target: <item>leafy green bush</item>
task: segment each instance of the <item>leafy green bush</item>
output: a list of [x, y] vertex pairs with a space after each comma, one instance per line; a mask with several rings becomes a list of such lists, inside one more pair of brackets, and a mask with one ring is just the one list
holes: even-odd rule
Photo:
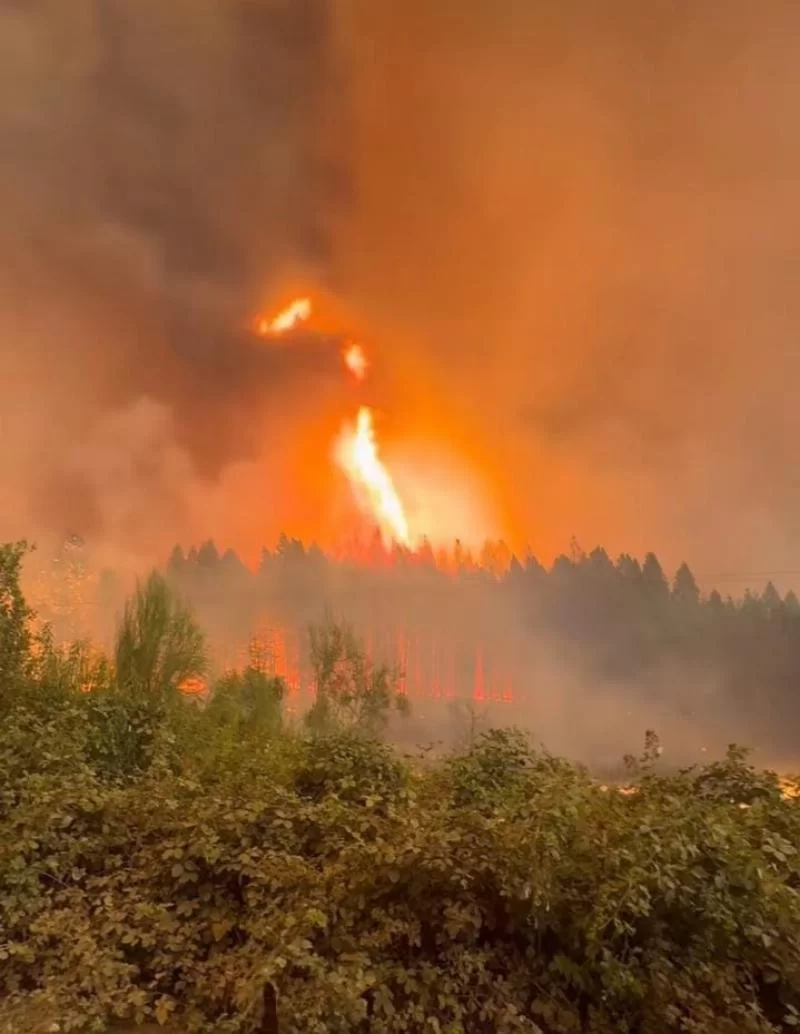
[[316, 690], [315, 701], [306, 716], [306, 724], [310, 730], [319, 733], [350, 729], [373, 737], [384, 731], [393, 708], [402, 713], [408, 712], [408, 699], [397, 692], [398, 674], [385, 665], [375, 666], [368, 660], [361, 644], [350, 627], [344, 623], [337, 623], [329, 618], [323, 624], [310, 628], [310, 650]]
[[[348, 737], [333, 744], [314, 740], [298, 767], [296, 788], [281, 786], [268, 772], [230, 791], [185, 779], [155, 766], [137, 782], [115, 787], [86, 772], [57, 780], [35, 779], [3, 819], [0, 890], [4, 918], [2, 988], [9, 1001], [28, 1000], [77, 1025], [115, 1015], [132, 1020], [172, 1016], [183, 1025], [245, 1029], [266, 980], [278, 989], [283, 1029], [290, 1031], [412, 1030], [773, 1031], [791, 1023], [800, 1001], [798, 810], [794, 802], [761, 799], [749, 809], [696, 794], [698, 775], [650, 779], [634, 796], [605, 792], [564, 764], [526, 767], [528, 788], [489, 809], [467, 807], [453, 793], [452, 769], [414, 773], [382, 746]], [[485, 776], [491, 797], [497, 790], [497, 767]]]
[[407, 773], [401, 761], [392, 749], [384, 744], [345, 732], [304, 741], [295, 761], [293, 786], [296, 792], [303, 798], [317, 801], [329, 796], [350, 804], [376, 805], [394, 798], [405, 784]]
[[[420, 768], [368, 734], [372, 723], [331, 689], [336, 723], [307, 737], [280, 727], [281, 685], [252, 670], [222, 678], [205, 708], [173, 691], [195, 652], [171, 645], [196, 642], [192, 635], [150, 634], [173, 615], [173, 604], [160, 596], [157, 608], [129, 611], [122, 676], [83, 646], [64, 651], [32, 635], [26, 611], [9, 641], [15, 643], [0, 732], [0, 1031], [105, 1030], [112, 1021], [173, 1023], [182, 1030], [249, 1031], [256, 1026], [265, 985], [276, 991], [282, 1034], [586, 1032], [593, 1034], [770, 1034], [796, 1027], [800, 1011], [800, 803], [782, 798], [777, 776], [755, 770], [740, 749], [702, 769], [662, 776], [657, 769], [657, 740], [650, 734], [642, 757], [630, 763], [630, 793], [599, 786], [585, 770], [533, 748], [519, 732], [493, 730], [475, 739], [466, 752]], [[341, 638], [328, 656], [355, 656]]]
[[280, 731], [282, 724], [281, 706], [287, 689], [282, 679], [268, 676], [256, 666], [248, 665], [243, 672], [231, 671], [216, 682], [209, 702], [205, 710], [209, 721], [218, 728], [229, 728], [240, 742], [243, 737], [274, 736]]
[[25, 666], [29, 660], [32, 637], [29, 621], [33, 615], [24, 598], [20, 585], [20, 577], [22, 562], [28, 547], [25, 542], [0, 544], [0, 705], [7, 699], [14, 684], [19, 682], [25, 674]]
[[156, 699], [174, 695], [188, 680], [205, 675], [207, 664], [203, 636], [188, 609], [176, 599], [163, 577], [155, 571], [126, 604], [117, 636], [115, 654], [116, 679], [121, 687]]

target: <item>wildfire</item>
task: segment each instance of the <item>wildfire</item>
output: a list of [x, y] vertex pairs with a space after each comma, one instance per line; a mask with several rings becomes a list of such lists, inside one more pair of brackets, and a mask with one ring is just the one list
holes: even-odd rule
[[357, 380], [361, 381], [365, 379], [369, 365], [369, 363], [363, 348], [360, 344], [354, 343], [346, 344], [342, 354], [346, 367], [353, 373]]
[[334, 454], [337, 461], [350, 480], [356, 494], [357, 499], [377, 522], [385, 539], [393, 540], [404, 546], [410, 545], [409, 527], [404, 508], [396, 490], [391, 476], [380, 457], [375, 434], [372, 411], [363, 405], [358, 412], [355, 426], [345, 426], [336, 444]]
[[272, 319], [262, 318], [258, 321], [258, 332], [263, 336], [270, 334], [281, 334], [293, 330], [299, 325], [307, 321], [311, 314], [311, 303], [309, 298], [298, 298], [293, 301]]
[[[382, 537], [387, 544], [393, 542], [408, 547], [411, 539], [407, 517], [391, 475], [380, 457], [372, 412], [366, 405], [360, 407], [354, 424], [346, 424], [334, 444], [333, 458], [349, 480], [357, 503], [379, 527]], [[292, 331], [309, 320], [312, 313], [312, 304], [309, 298], [301, 297], [294, 300], [273, 318], [261, 317], [255, 323], [260, 336], [279, 335]], [[341, 355], [345, 368], [360, 382], [365, 381], [370, 364], [364, 348], [361, 344], [350, 341], [344, 344]]]

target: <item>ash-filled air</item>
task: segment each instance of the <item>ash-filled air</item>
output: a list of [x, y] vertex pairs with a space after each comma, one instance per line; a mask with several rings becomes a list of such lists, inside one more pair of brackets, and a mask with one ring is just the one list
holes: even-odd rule
[[255, 348], [250, 320], [266, 307], [305, 286], [332, 294], [369, 329], [373, 384], [393, 469], [417, 475], [418, 512], [460, 518], [468, 508], [436, 464], [476, 480], [491, 513], [474, 526], [550, 558], [570, 536], [639, 554], [652, 547], [672, 566], [687, 557], [700, 572], [797, 568], [794, 389], [798, 379], [796, 263], [800, 148], [794, 128], [800, 100], [795, 54], [800, 8], [790, 0], [712, 5], [464, 0], [461, 4], [370, 0], [74, 0], [39, 0], [0, 7], [0, 132], [2, 136], [0, 459], [2, 535], [76, 532], [128, 555], [153, 558], [174, 542], [214, 536], [249, 552], [284, 528], [307, 539], [329, 537], [346, 509], [327, 446], [353, 401], [337, 355], [310, 342], [290, 349]]

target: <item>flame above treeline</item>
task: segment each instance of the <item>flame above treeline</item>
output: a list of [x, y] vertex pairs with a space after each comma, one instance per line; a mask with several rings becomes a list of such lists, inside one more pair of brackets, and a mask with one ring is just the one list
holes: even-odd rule
[[[406, 510], [395, 486], [393, 478], [381, 456], [372, 409], [363, 403], [358, 409], [355, 419], [344, 424], [337, 439], [332, 443], [332, 457], [349, 481], [355, 502], [366, 516], [376, 523], [385, 543], [396, 542], [409, 548], [412, 541]], [[259, 317], [256, 322], [258, 333], [263, 337], [285, 336], [302, 327], [312, 317], [313, 307], [310, 297], [300, 297], [295, 299], [272, 317]], [[344, 366], [358, 382], [365, 382], [370, 365], [363, 344], [345, 339], [341, 353]]]

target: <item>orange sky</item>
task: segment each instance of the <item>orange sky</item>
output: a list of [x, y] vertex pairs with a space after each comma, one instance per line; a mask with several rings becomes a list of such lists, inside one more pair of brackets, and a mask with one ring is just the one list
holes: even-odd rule
[[[697, 570], [800, 568], [797, 387], [800, 383], [796, 242], [800, 237], [797, 40], [800, 8], [794, 0], [691, 6], [669, 2], [561, 5], [481, 0], [323, 0], [305, 5], [212, 0], [200, 10], [189, 0], [108, 0], [101, 19], [84, 3], [65, 21], [61, 0], [43, 0], [0, 13], [0, 132], [10, 142], [0, 230], [0, 347], [6, 375], [0, 386], [0, 474], [5, 492], [0, 535], [80, 530], [120, 551], [149, 557], [174, 541], [214, 537], [250, 553], [281, 530], [321, 539], [354, 518], [349, 493], [330, 457], [330, 443], [363, 399], [373, 408], [386, 460], [419, 519], [458, 534], [502, 536], [549, 559], [575, 535], [587, 549], [600, 542], [612, 552], [656, 550], [670, 568], [687, 558]], [[320, 326], [363, 341], [373, 364], [363, 387], [344, 377], [339, 354], [305, 341], [296, 350], [260, 348], [251, 332], [256, 313], [308, 288], [318, 303]]]

